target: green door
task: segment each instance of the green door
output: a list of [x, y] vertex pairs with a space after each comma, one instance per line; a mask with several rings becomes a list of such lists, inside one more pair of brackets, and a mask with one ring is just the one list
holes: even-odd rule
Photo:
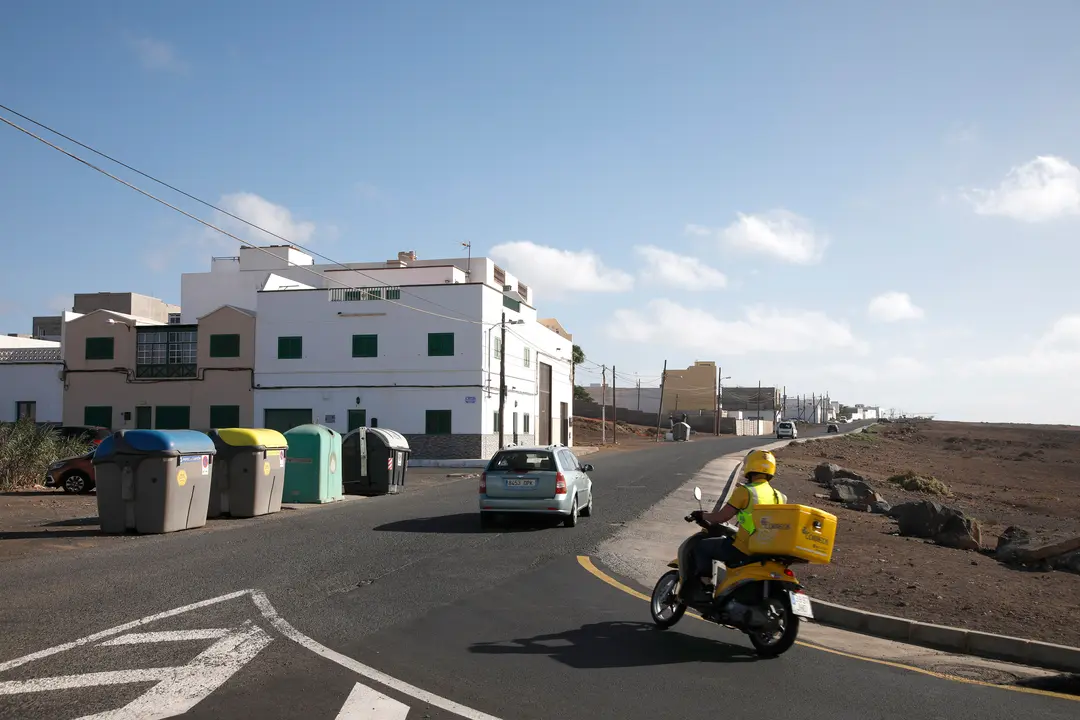
[[360, 427], [366, 426], [366, 409], [350, 409], [348, 412], [348, 432]]
[[149, 406], [136, 406], [136, 429], [152, 429], [152, 408]]
[[283, 433], [298, 426], [312, 423], [313, 414], [311, 409], [264, 409], [264, 428], [276, 430]]

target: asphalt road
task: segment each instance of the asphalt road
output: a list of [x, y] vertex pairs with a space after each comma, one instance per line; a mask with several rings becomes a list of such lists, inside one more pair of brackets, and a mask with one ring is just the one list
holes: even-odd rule
[[1080, 705], [1072, 701], [967, 685], [801, 647], [774, 661], [755, 661], [743, 637], [688, 618], [667, 633], [651, 629], [647, 604], [586, 573], [575, 558], [590, 554], [620, 523], [633, 519], [717, 456], [759, 444], [761, 440], [705, 437], [692, 442], [592, 455], [597, 513], [572, 529], [524, 523], [491, 533], [479, 530], [474, 478], [387, 497], [277, 514], [268, 518], [211, 521], [207, 529], [161, 536], [129, 537], [121, 544], [7, 562], [0, 566], [0, 718], [167, 717], [177, 713], [210, 718], [474, 718], [713, 717], [719, 712], [786, 715], [824, 712], [833, 718], [1075, 718]]

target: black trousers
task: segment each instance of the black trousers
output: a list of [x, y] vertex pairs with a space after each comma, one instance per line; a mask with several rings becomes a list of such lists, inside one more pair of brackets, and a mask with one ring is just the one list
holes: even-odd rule
[[694, 549], [695, 563], [695, 577], [707, 577], [712, 575], [712, 560], [723, 562], [728, 567], [733, 567], [745, 561], [749, 557], [734, 547], [734, 537], [707, 538], [699, 542]]

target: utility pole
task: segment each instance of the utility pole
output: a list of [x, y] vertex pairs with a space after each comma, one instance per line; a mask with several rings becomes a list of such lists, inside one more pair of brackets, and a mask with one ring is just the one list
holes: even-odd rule
[[606, 366], [602, 364], [602, 415], [601, 419], [602, 439], [602, 445], [606, 445], [606, 425], [607, 389]]
[[499, 446], [500, 450], [504, 448], [504, 417], [506, 394], [506, 315], [504, 310], [500, 327], [500, 390], [499, 399], [498, 426]]
[[655, 442], [660, 442], [660, 429], [663, 406], [664, 392], [666, 380], [666, 368], [667, 362], [665, 358], [661, 379], [660, 394], [660, 399], [657, 414], [657, 421]]
[[719, 437], [720, 401], [720, 378], [722, 375], [722, 368], [718, 368], [717, 376], [718, 380], [715, 388], [714, 419], [714, 435]]
[[612, 371], [612, 392], [613, 396], [612, 409], [612, 443], [617, 445], [617, 400], [616, 379], [617, 379], [615, 367], [613, 364]]
[[780, 417], [781, 420], [786, 419], [787, 413], [787, 403], [786, 386], [783, 386], [783, 392], [782, 407]]
[[816, 395], [812, 393], [811, 402], [811, 422], [816, 425], [819, 421], [817, 417], [816, 404]]
[[641, 382], [639, 377], [636, 382], [637, 392], [637, 411], [641, 411]]

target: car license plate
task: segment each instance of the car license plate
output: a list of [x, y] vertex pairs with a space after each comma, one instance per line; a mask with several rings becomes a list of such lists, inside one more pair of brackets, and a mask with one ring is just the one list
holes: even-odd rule
[[508, 478], [506, 481], [506, 486], [510, 488], [531, 488], [535, 487], [537, 482], [535, 478]]
[[811, 601], [808, 595], [789, 591], [789, 596], [793, 614], [797, 616], [809, 619], [813, 619], [813, 614]]

